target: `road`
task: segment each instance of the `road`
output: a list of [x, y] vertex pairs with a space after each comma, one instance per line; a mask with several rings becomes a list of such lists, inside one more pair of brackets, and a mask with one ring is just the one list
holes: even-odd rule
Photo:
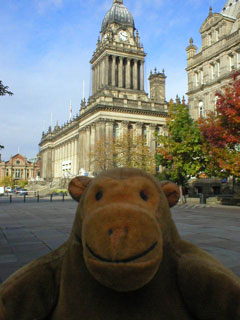
[[[22, 199], [12, 203], [0, 201], [0, 282], [2, 282], [15, 271], [27, 263], [55, 249], [63, 243], [69, 236], [75, 214], [77, 203], [71, 200], [61, 201], [60, 199], [52, 202], [46, 200], [34, 201], [23, 203]], [[183, 207], [177, 206], [172, 209], [173, 218], [182, 237], [194, 243], [210, 253], [218, 259], [240, 277], [240, 208], [230, 207], [210, 207], [198, 205], [188, 205]]]

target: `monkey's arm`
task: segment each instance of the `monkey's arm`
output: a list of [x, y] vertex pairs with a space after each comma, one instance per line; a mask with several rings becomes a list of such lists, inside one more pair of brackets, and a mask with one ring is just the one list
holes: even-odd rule
[[41, 320], [48, 319], [48, 317], [56, 305], [57, 301], [59, 286], [59, 279], [61, 272], [61, 264], [63, 252], [65, 251], [65, 245], [62, 245], [60, 248], [28, 264], [24, 267], [20, 269], [7, 279], [0, 287], [0, 320], [17, 320], [37, 319]]
[[180, 256], [178, 264], [178, 285], [184, 301], [190, 312], [196, 317], [200, 319], [215, 320], [240, 320], [240, 279], [211, 256], [193, 245], [189, 252]]

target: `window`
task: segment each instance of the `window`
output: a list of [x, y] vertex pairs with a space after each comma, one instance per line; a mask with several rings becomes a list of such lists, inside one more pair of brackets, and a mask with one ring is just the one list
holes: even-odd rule
[[217, 68], [216, 72], [217, 70], [217, 77], [221, 76], [220, 75], [220, 61], [217, 61], [217, 65], [216, 70]]
[[195, 72], [195, 86], [198, 86], [198, 74], [199, 73]]
[[15, 176], [16, 178], [20, 178], [20, 169], [16, 169], [16, 173]]
[[115, 123], [113, 129], [113, 136], [116, 140], [117, 139], [120, 137], [120, 129], [118, 123]]
[[18, 160], [16, 160], [16, 164], [19, 165], [20, 163], [20, 161]]
[[200, 83], [203, 84], [203, 70], [200, 70]]
[[128, 127], [128, 131], [131, 136], [133, 135], [133, 126], [130, 124]]
[[216, 43], [219, 39], [219, 30], [217, 30], [215, 31]]
[[142, 127], [142, 134], [143, 140], [145, 145], [147, 145], [148, 142], [147, 137], [147, 129], [145, 125]]
[[208, 45], [210, 46], [212, 43], [212, 34], [210, 34], [212, 33], [208, 34]]
[[210, 79], [213, 80], [214, 78], [214, 66], [212, 63], [210, 66]]
[[204, 117], [205, 113], [204, 110], [204, 106], [202, 101], [200, 101], [198, 105], [199, 111], [199, 117]]
[[238, 52], [236, 53], [237, 59], [237, 69], [239, 69], [240, 67], [240, 52]]

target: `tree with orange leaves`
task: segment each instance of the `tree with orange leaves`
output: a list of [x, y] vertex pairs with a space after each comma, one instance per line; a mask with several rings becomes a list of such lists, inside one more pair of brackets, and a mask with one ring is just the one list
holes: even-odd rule
[[233, 81], [227, 87], [223, 88], [221, 92], [216, 93], [217, 98], [216, 108], [216, 112], [209, 113], [207, 117], [199, 119], [199, 125], [204, 141], [204, 146], [211, 156], [213, 161], [216, 161], [219, 167], [218, 175], [220, 175], [224, 172], [229, 175], [240, 177], [240, 79], [238, 78], [239, 74], [237, 72], [233, 77]]

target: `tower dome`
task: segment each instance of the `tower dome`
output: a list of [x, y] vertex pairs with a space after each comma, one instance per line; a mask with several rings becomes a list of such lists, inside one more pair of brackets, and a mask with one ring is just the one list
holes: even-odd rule
[[109, 23], [111, 23], [115, 22], [121, 25], [126, 26], [130, 26], [134, 28], [134, 21], [132, 15], [129, 11], [123, 4], [123, 0], [113, 0], [113, 4], [109, 11], [106, 14], [103, 20], [101, 29], [102, 33], [107, 27]]

